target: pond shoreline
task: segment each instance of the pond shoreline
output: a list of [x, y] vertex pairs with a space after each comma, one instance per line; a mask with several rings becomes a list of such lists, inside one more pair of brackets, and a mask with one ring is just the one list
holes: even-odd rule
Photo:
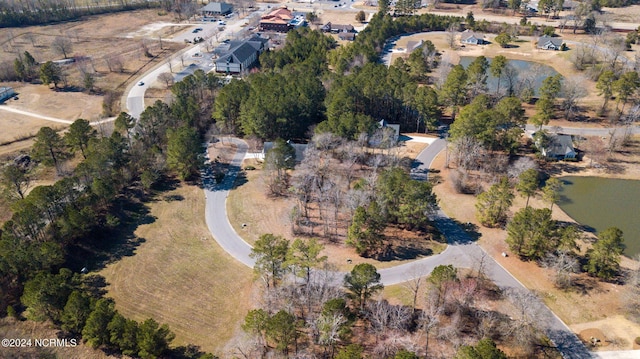
[[594, 236], [598, 232], [610, 227], [618, 227], [623, 230], [626, 244], [625, 256], [629, 258], [640, 254], [640, 225], [635, 221], [637, 204], [640, 200], [640, 180], [633, 179], [610, 178], [595, 176], [564, 176], [559, 177], [563, 182], [572, 181], [570, 185], [565, 184], [563, 193], [569, 198], [571, 202], [557, 204], [564, 214], [575, 222], [584, 226], [592, 227]]

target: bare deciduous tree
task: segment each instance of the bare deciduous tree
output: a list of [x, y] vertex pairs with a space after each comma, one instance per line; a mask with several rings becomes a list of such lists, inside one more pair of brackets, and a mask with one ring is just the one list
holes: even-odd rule
[[544, 260], [544, 265], [554, 271], [554, 283], [560, 288], [566, 288], [570, 287], [572, 283], [571, 279], [571, 275], [578, 272], [580, 268], [578, 260], [571, 253], [564, 251], [560, 251], [559, 253], [548, 253]]
[[606, 158], [607, 149], [605, 143], [600, 137], [593, 136], [587, 138], [583, 145], [585, 151], [590, 160], [589, 166], [592, 167], [594, 162], [602, 164]]
[[510, 288], [505, 291], [506, 296], [515, 308], [516, 312], [511, 323], [509, 336], [510, 335], [516, 340], [514, 340], [521, 348], [529, 353], [534, 347], [539, 338], [541, 329], [539, 325], [543, 323], [548, 323], [550, 319], [546, 317], [549, 312], [543, 310], [543, 305], [540, 299], [531, 292], [524, 289]]
[[446, 35], [447, 43], [451, 49], [457, 49], [457, 43], [456, 39], [458, 31], [459, 31], [460, 25], [459, 23], [452, 23], [447, 29]]
[[419, 323], [422, 330], [425, 336], [425, 357], [428, 357], [429, 342], [430, 336], [432, 332], [440, 323], [440, 317], [443, 312], [443, 308], [439, 305], [437, 295], [432, 295], [428, 292], [425, 302], [424, 308], [421, 313], [419, 319]]
[[562, 83], [561, 96], [563, 99], [561, 106], [565, 112], [565, 116], [568, 120], [572, 120], [578, 111], [578, 101], [587, 95], [586, 87], [587, 83], [587, 79], [583, 76], [572, 76], [564, 79]]
[[537, 169], [538, 167], [535, 161], [531, 157], [521, 156], [510, 165], [507, 173], [510, 180], [517, 180], [522, 173], [530, 169]]
[[59, 36], [54, 39], [54, 40], [51, 45], [55, 52], [56, 52], [61, 55], [63, 55], [66, 60], [72, 51], [72, 44], [70, 40], [66, 37]]
[[165, 83], [166, 87], [168, 88], [173, 84], [174, 80], [173, 76], [171, 73], [165, 72], [166, 73], [162, 73], [158, 76], [158, 80], [159, 80]]

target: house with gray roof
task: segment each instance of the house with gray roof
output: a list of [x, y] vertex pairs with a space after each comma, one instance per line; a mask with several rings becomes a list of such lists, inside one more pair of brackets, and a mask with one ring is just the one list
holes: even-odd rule
[[[309, 144], [303, 144], [295, 143], [288, 141], [287, 143], [292, 146], [295, 151], [295, 160], [298, 164], [303, 161], [305, 157], [305, 152]], [[263, 150], [261, 154], [259, 154], [258, 158], [265, 159], [266, 157], [266, 153], [270, 151], [274, 146], [275, 142], [264, 142], [263, 146]]]
[[2, 103], [8, 99], [15, 96], [16, 94], [12, 87], [0, 87], [0, 103]]
[[467, 29], [461, 33], [461, 37], [460, 40], [462, 44], [466, 44], [481, 45], [489, 43], [485, 40], [485, 36]]
[[331, 22], [327, 22], [326, 24], [322, 26], [321, 31], [326, 32], [336, 33], [349, 32], [355, 32], [353, 25], [349, 24], [345, 25], [341, 24], [335, 24]]
[[197, 11], [204, 16], [222, 15], [226, 15], [230, 14], [233, 10], [232, 5], [227, 3], [221, 2], [211, 2]]
[[248, 70], [255, 65], [259, 56], [267, 47], [268, 39], [256, 35], [244, 41], [229, 41], [214, 49], [214, 53], [219, 56], [215, 63], [215, 71], [219, 73], [238, 74]]
[[545, 146], [540, 146], [539, 144], [535, 144], [539, 147], [540, 152], [544, 157], [557, 159], [561, 160], [568, 159], [572, 159], [576, 157], [576, 152], [573, 146], [573, 141], [571, 135], [560, 134], [547, 136], [547, 142]]
[[356, 34], [352, 32], [342, 32], [338, 34], [338, 37], [340, 40], [353, 41], [355, 40]]
[[540, 49], [549, 50], [560, 50], [562, 47], [563, 41], [561, 38], [555, 37], [551, 37], [547, 35], [542, 35], [538, 40], [536, 47]]

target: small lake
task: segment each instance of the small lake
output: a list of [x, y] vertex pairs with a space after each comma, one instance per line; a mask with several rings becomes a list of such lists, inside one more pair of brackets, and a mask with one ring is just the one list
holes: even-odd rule
[[[533, 89], [537, 95], [538, 90], [545, 78], [558, 74], [552, 67], [535, 62], [519, 60], [508, 60], [508, 65], [512, 68], [514, 76], [511, 80], [512, 85], [517, 95], [523, 88], [529, 87]], [[497, 79], [491, 75], [490, 70], [488, 70], [487, 88], [491, 91], [495, 91], [498, 83]], [[465, 69], [474, 61], [476, 57], [464, 56], [460, 58], [460, 63]], [[509, 82], [509, 78], [503, 74], [500, 84], [501, 90], [507, 88]], [[487, 57], [489, 65], [493, 59]]]
[[566, 213], [579, 223], [592, 228], [598, 233], [610, 227], [618, 227], [623, 231], [624, 241], [626, 248], [624, 252], [626, 256], [633, 257], [640, 252], [640, 180], [628, 180], [593, 177], [569, 177], [560, 178], [564, 184], [562, 193], [563, 197], [559, 205]]

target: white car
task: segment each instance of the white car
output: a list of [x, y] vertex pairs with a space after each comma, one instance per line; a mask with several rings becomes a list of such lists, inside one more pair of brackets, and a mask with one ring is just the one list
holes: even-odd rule
[[139, 81], [137, 85], [139, 86], [143, 86], [144, 84], [143, 80], [142, 82], [141, 80], [140, 83]]

